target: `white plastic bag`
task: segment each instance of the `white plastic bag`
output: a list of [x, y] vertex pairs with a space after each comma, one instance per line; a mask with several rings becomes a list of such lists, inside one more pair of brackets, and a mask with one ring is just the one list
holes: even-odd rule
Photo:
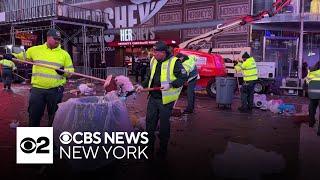
[[[105, 131], [109, 133], [114, 132], [132, 132], [133, 128], [128, 116], [126, 105], [120, 100], [116, 92], [112, 91], [105, 96], [94, 96], [78, 98], [72, 98], [65, 102], [59, 104], [59, 109], [57, 110], [53, 124], [54, 132], [54, 142], [59, 149], [59, 146], [66, 147], [70, 145], [65, 145], [60, 142], [59, 136], [62, 132], [67, 131], [72, 134], [76, 132], [101, 132], [103, 135]], [[100, 153], [101, 157], [97, 157], [95, 160], [91, 159], [73, 160], [67, 160], [75, 170], [81, 170], [86, 169], [88, 170], [98, 168], [105, 165], [109, 164], [114, 159], [106, 159], [104, 154]], [[92, 146], [104, 146], [108, 148], [113, 145], [99, 144], [98, 145], [93, 144], [85, 145], [85, 147]], [[71, 144], [72, 146], [76, 144]]]

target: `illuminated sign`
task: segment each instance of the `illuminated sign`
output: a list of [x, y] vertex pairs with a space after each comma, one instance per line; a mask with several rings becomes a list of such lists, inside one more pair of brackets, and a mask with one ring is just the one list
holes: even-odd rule
[[120, 41], [133, 41], [150, 40], [154, 40], [155, 38], [154, 28], [136, 28], [134, 29], [121, 29], [120, 32]]

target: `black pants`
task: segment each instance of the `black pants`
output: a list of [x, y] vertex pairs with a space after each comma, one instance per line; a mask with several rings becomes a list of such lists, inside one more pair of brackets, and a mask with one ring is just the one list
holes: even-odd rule
[[195, 88], [197, 80], [197, 78], [195, 78], [189, 82], [188, 81], [187, 94], [188, 105], [186, 109], [188, 111], [194, 111], [195, 97]]
[[4, 84], [4, 88], [6, 88], [11, 89], [11, 85], [13, 78], [13, 76], [12, 69], [8, 68], [3, 68], [2, 76], [2, 80]]
[[317, 108], [319, 103], [319, 99], [310, 99], [309, 104], [309, 120], [311, 121], [315, 121], [315, 117]]
[[56, 88], [48, 89], [32, 88], [31, 91], [29, 99], [29, 105], [28, 109], [29, 115], [29, 126], [32, 127], [39, 127], [40, 125], [40, 121], [44, 113], [45, 107], [47, 107], [49, 121], [48, 122], [48, 126], [52, 126], [52, 125], [54, 118], [55, 113], [58, 109], [58, 105], [56, 105], [62, 101], [64, 88], [62, 86]]
[[254, 89], [255, 81], [247, 81], [249, 82], [244, 82], [241, 89], [241, 101], [242, 105], [241, 107], [246, 110], [251, 110], [253, 108], [254, 96]]
[[150, 96], [148, 101], [146, 119], [146, 131], [148, 132], [149, 144], [149, 152], [153, 152], [154, 148], [155, 136], [155, 132], [158, 122], [159, 118], [160, 120], [160, 152], [162, 153], [166, 153], [167, 151], [167, 147], [170, 135], [170, 118], [174, 103], [174, 102], [164, 105], [163, 106], [162, 99], [156, 99], [151, 96]]

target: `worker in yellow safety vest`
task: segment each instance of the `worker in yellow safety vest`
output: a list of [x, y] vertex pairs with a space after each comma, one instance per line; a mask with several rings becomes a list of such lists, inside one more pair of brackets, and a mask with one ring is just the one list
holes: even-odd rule
[[186, 108], [183, 112], [183, 114], [190, 114], [194, 112], [195, 100], [195, 88], [197, 80], [200, 78], [198, 72], [196, 64], [196, 57], [192, 55], [190, 55], [188, 56], [182, 53], [179, 53], [175, 56], [178, 57], [181, 61], [183, 66], [187, 72], [188, 76], [188, 81], [184, 84], [187, 85], [187, 100], [188, 104]]
[[[55, 113], [58, 108], [58, 103], [62, 102], [63, 95], [64, 87], [63, 87], [66, 82], [66, 78], [70, 75], [58, 69], [69, 71], [67, 72], [74, 72], [73, 64], [70, 55], [66, 51], [62, 49], [60, 44], [61, 40], [61, 36], [60, 32], [55, 29], [50, 29], [47, 33], [47, 40], [44, 44], [32, 47], [27, 50], [25, 56], [27, 60], [42, 64], [49, 65], [59, 70], [54, 70], [34, 65], [32, 69], [32, 76], [31, 80], [32, 88], [30, 92], [28, 112], [29, 112], [29, 126], [34, 127], [40, 126], [40, 121], [43, 115], [45, 108], [47, 107], [49, 121], [48, 122], [48, 126], [52, 126], [53, 121]], [[25, 58], [23, 52], [18, 54], [14, 54], [17, 58], [21, 59]]]
[[255, 83], [258, 79], [258, 73], [256, 63], [253, 57], [252, 57], [246, 52], [245, 52], [242, 57], [243, 61], [238, 62], [235, 66], [235, 70], [238, 72], [242, 72], [244, 81], [241, 88], [241, 101], [242, 105], [237, 109], [241, 112], [245, 113], [252, 112], [254, 96], [254, 87]]
[[[309, 125], [310, 127], [314, 127], [316, 121], [315, 117], [317, 108], [319, 104], [320, 96], [320, 61], [318, 61], [314, 66], [309, 69], [308, 74], [306, 78], [306, 81], [308, 85], [308, 96], [310, 100], [309, 103]], [[319, 126], [317, 135], [320, 136], [320, 123]]]
[[16, 66], [15, 65], [13, 61], [12, 63], [12, 59], [14, 56], [10, 54], [6, 54], [3, 56], [3, 60], [0, 61], [0, 65], [2, 66], [1, 71], [2, 69], [1, 75], [4, 86], [3, 89], [6, 90], [10, 91], [11, 90], [11, 86], [13, 78], [13, 71], [16, 70]]
[[161, 87], [161, 90], [157, 91], [151, 91], [149, 95], [146, 118], [146, 130], [148, 133], [149, 143], [147, 153], [149, 159], [153, 159], [153, 155], [155, 138], [155, 131], [158, 123], [158, 119], [160, 119], [160, 148], [157, 154], [161, 159], [165, 158], [167, 153], [167, 147], [170, 135], [170, 118], [174, 104], [174, 103], [178, 98], [181, 91], [181, 88], [187, 79], [187, 72], [183, 67], [180, 61], [178, 61], [176, 57], [174, 57], [166, 44], [162, 41], [158, 41], [153, 48], [154, 52], [154, 57], [150, 61], [150, 71], [147, 73], [145, 81], [143, 81], [141, 85], [137, 85], [136, 91], [139, 92], [144, 88]]

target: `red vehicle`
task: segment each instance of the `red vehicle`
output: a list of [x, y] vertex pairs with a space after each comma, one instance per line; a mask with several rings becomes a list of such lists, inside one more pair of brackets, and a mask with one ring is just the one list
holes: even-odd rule
[[196, 63], [200, 77], [200, 78], [197, 82], [196, 86], [203, 88], [206, 88], [207, 92], [211, 97], [215, 97], [216, 93], [215, 77], [220, 76], [225, 76], [226, 74], [226, 70], [222, 56], [215, 54], [211, 54], [203, 52], [191, 50], [176, 48], [174, 50], [174, 54], [182, 53], [186, 55], [192, 55], [196, 57], [197, 61], [197, 63]]
[[206, 87], [208, 93], [211, 97], [215, 97], [216, 93], [215, 77], [220, 76], [224, 76], [227, 74], [223, 58], [220, 55], [203, 52], [191, 50], [193, 44], [196, 44], [202, 41], [209, 41], [212, 37], [224, 32], [262, 19], [266, 17], [270, 17], [275, 15], [280, 12], [283, 8], [291, 3], [291, 0], [276, 0], [273, 4], [273, 9], [269, 10], [264, 10], [255, 15], [248, 15], [240, 18], [234, 21], [221, 24], [217, 25], [216, 29], [209, 32], [201, 35], [179, 44], [179, 48], [174, 49], [175, 56], [178, 52], [188, 55], [193, 55], [197, 57], [197, 65], [200, 76], [200, 81], [199, 79], [197, 85], [201, 87]]

